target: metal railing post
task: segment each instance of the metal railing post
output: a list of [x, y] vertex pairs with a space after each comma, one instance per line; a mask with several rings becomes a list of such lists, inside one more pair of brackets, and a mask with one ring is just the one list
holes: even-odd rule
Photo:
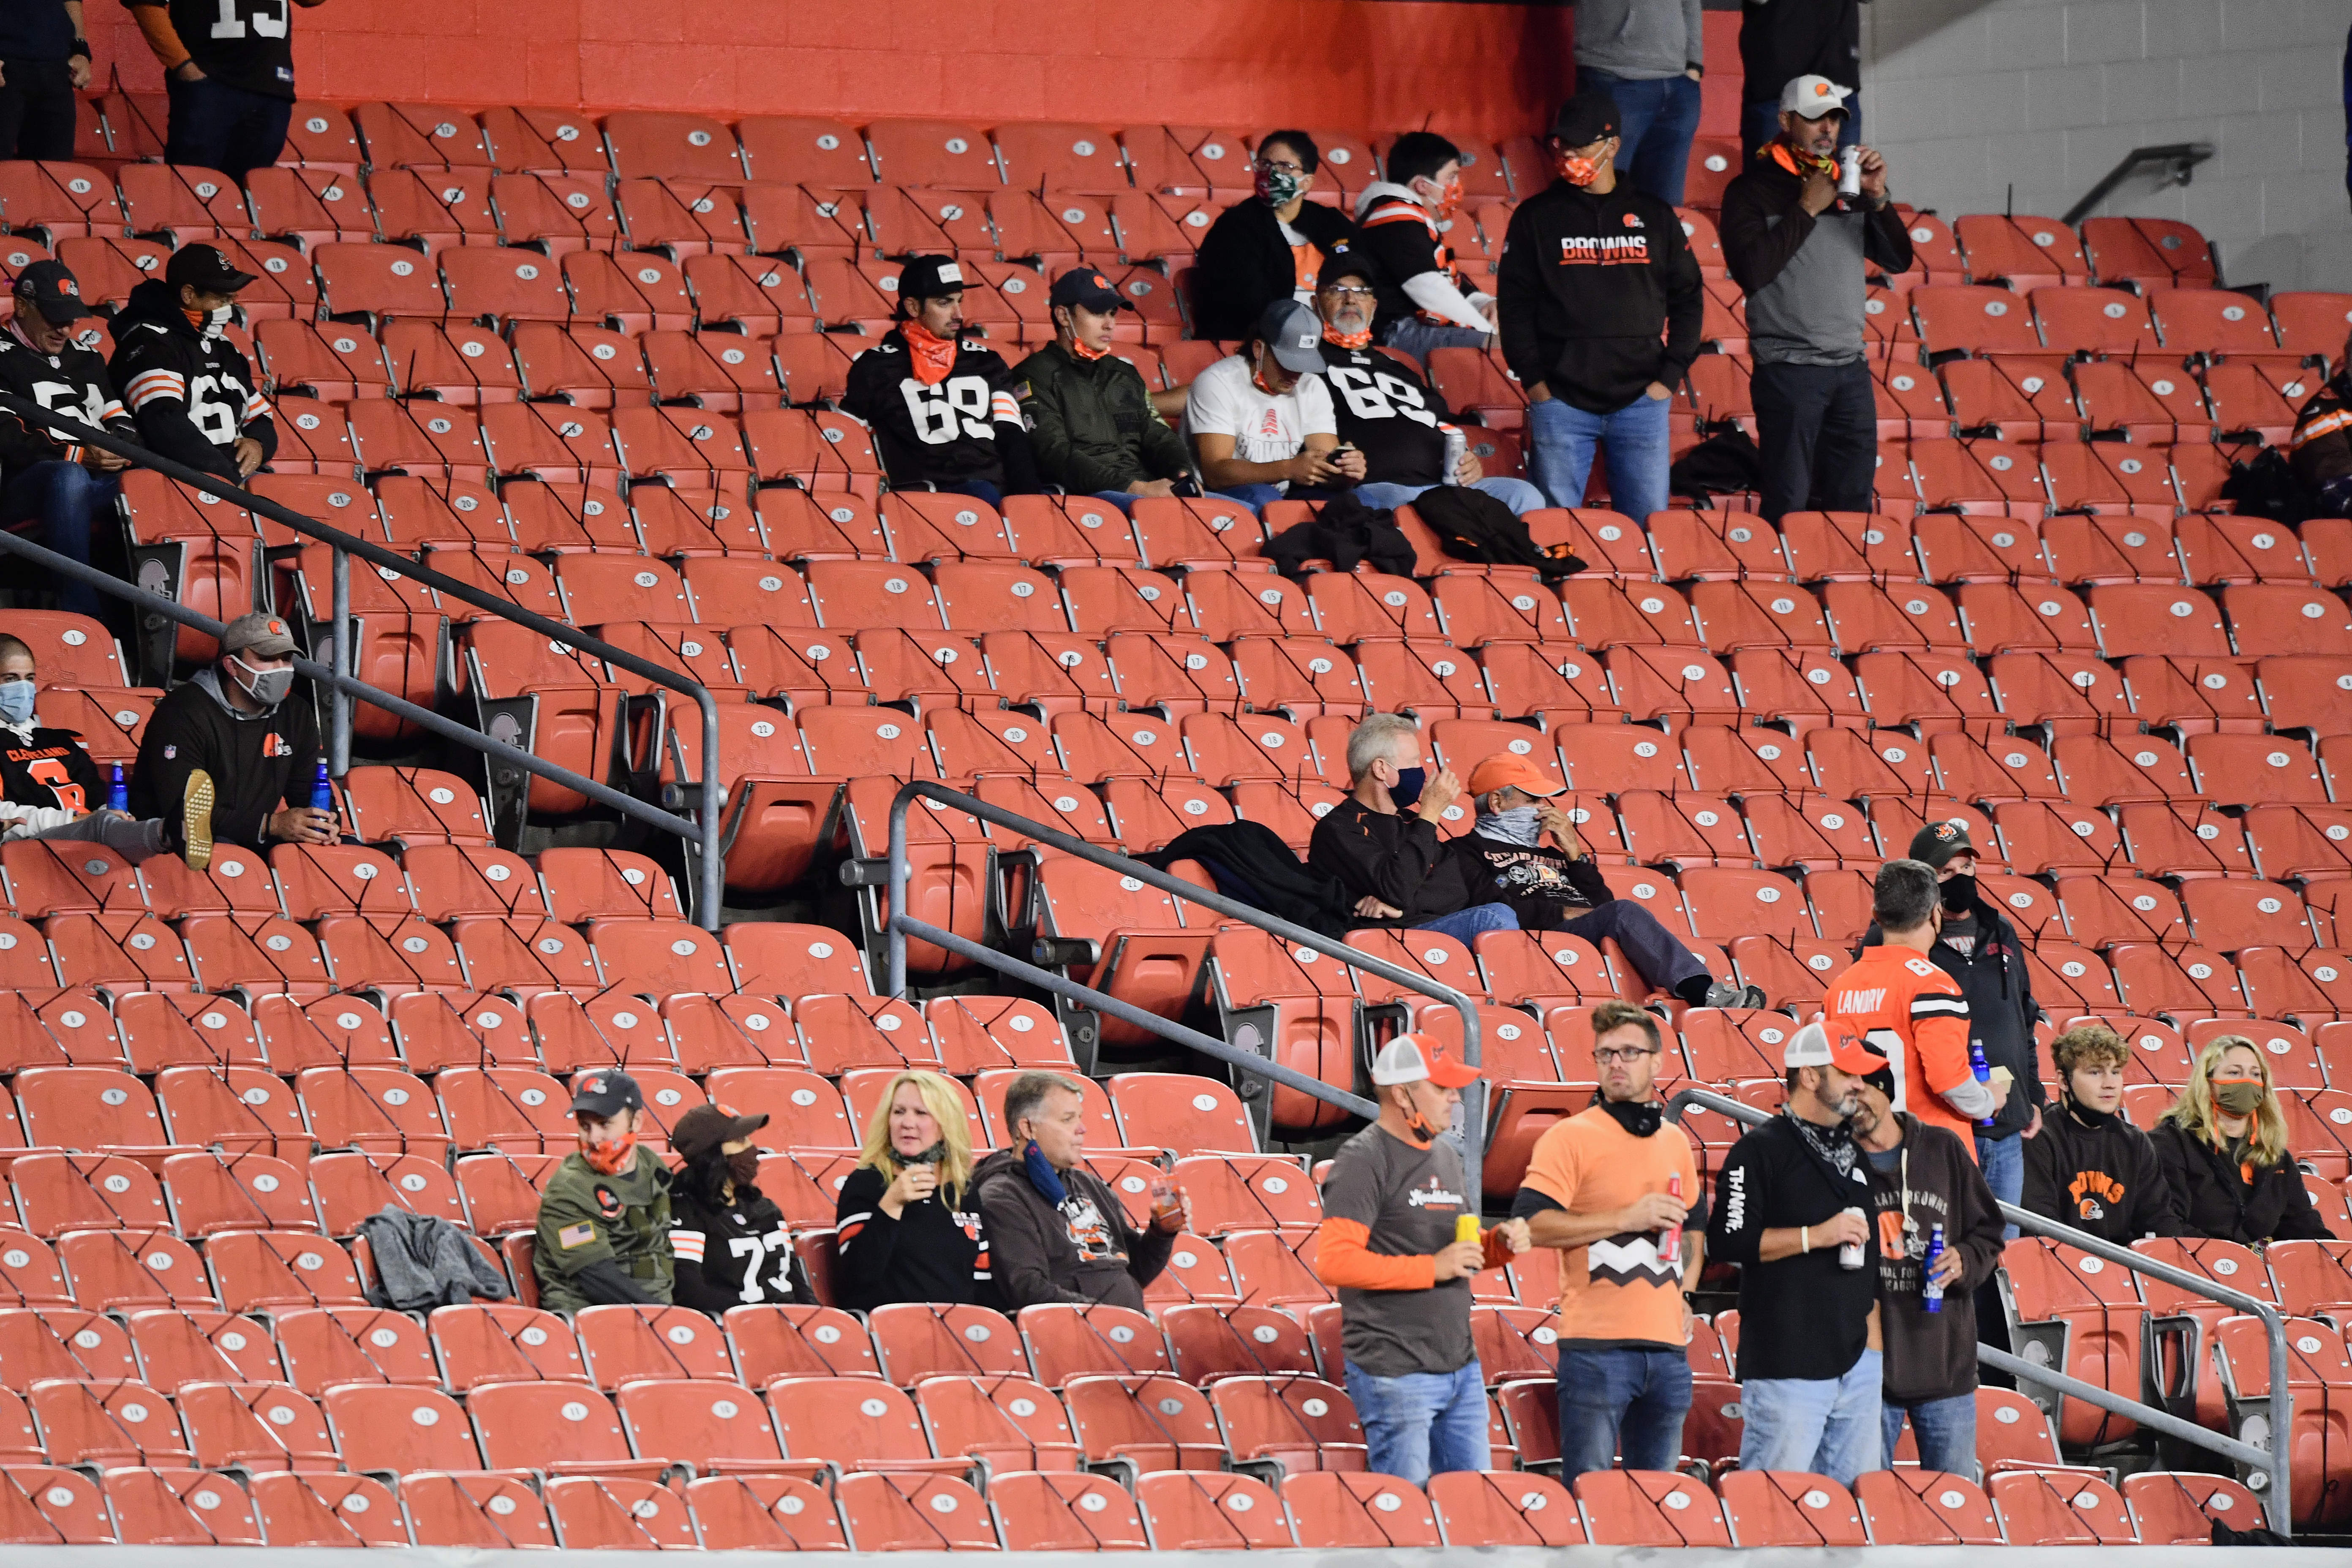
[[[339, 545], [332, 550], [333, 668], [340, 677], [354, 677], [356, 665], [351, 601], [350, 556]], [[330, 773], [339, 784], [349, 771], [353, 715], [352, 697], [339, 686], [331, 694], [331, 717], [329, 754]]]
[[[1998, 1203], [2003, 1218], [2025, 1233], [2042, 1236], [2261, 1320], [2265, 1327], [2270, 1360], [2269, 1439], [2262, 1493], [2271, 1529], [2291, 1535], [2293, 1520], [2290, 1451], [2293, 1403], [2288, 1382], [2290, 1368], [2284, 1316], [2276, 1306], [2200, 1275], [2063, 1224], [2008, 1202]], [[2168, 1413], [2110, 1394], [2097, 1400], [2075, 1392], [2074, 1380], [2032, 1368], [2029, 1375], [2187, 1441], [2252, 1464], [2246, 1456], [2262, 1450], [2171, 1417]], [[1668, 1099], [1665, 1116], [1678, 1121], [1683, 1110], [1695, 1104], [1750, 1126], [1769, 1121], [1773, 1114], [1709, 1090], [1687, 1087]], [[1991, 1361], [2007, 1371], [2013, 1357]]]
[[[1454, 1008], [1463, 1023], [1463, 1059], [1475, 1067], [1483, 1064], [1477, 1004], [1459, 991], [1403, 967], [1114, 851], [1094, 845], [940, 784], [914, 779], [900, 787], [892, 803], [887, 870], [890, 902], [886, 926], [887, 995], [903, 999], [906, 990], [906, 939], [911, 933], [1006, 973], [1047, 973], [962, 940], [940, 941], [949, 934], [907, 916], [904, 906], [908, 877], [906, 823], [908, 811], [916, 798], [934, 801], [986, 823], [1010, 827], [1043, 846], [1097, 865], [1383, 979]], [[1164, 1036], [1191, 1043], [1210, 1038], [1072, 982], [1051, 976], [1041, 984]], [[1464, 1177], [1474, 1204], [1483, 1200], [1484, 1083], [1465, 1093]], [[1207, 1051], [1258, 1076], [1275, 1078], [1270, 1062], [1216, 1042], [1220, 1048]], [[1350, 1095], [1342, 1100], [1315, 1079], [1321, 1098], [1372, 1115], [1369, 1103]]]
[[700, 833], [699, 888], [697, 901], [698, 924], [713, 932], [719, 931], [723, 900], [724, 866], [721, 838], [724, 792], [719, 769], [719, 719], [718, 706], [708, 691], [698, 688], [703, 736], [703, 758], [701, 799], [698, 817]]

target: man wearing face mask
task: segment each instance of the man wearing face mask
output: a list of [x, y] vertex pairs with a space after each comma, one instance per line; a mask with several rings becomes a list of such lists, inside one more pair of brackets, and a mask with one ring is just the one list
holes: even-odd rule
[[1321, 375], [1320, 322], [1309, 308], [1287, 299], [1271, 302], [1239, 352], [1206, 368], [1190, 385], [1185, 419], [1203, 480], [1210, 489], [1258, 510], [1288, 493], [1328, 493], [1362, 479], [1367, 469], [1363, 452], [1339, 449], [1331, 395]]
[[1861, 1079], [1887, 1066], [1848, 1024], [1832, 1017], [1795, 1030], [1783, 1052], [1788, 1097], [1780, 1115], [1746, 1131], [1724, 1158], [1707, 1227], [1707, 1258], [1740, 1264], [1738, 1367], [1744, 1416], [1740, 1468], [1823, 1473], [1850, 1487], [1858, 1474], [1882, 1466], [1882, 1374], [1876, 1230], [1867, 1220], [1870, 1176], [1850, 1127]]
[[[139, 431], [111, 386], [103, 359], [75, 341], [75, 324], [94, 314], [83, 302], [77, 279], [61, 262], [42, 259], [22, 268], [14, 283], [14, 312], [0, 337], [0, 391], [124, 438], [136, 439]], [[0, 525], [15, 530], [37, 522], [43, 546], [88, 564], [95, 551], [116, 542], [100, 536], [100, 521], [110, 522], [125, 458], [60, 434], [50, 426], [0, 412]], [[79, 579], [66, 577], [54, 582], [59, 609], [106, 620], [121, 604]]]
[[1497, 273], [1504, 358], [1528, 394], [1531, 474], [1558, 507], [1582, 507], [1595, 449], [1606, 445], [1611, 508], [1639, 521], [1668, 504], [1670, 400], [1700, 348], [1704, 288], [1675, 209], [1618, 179], [1619, 115], [1606, 92], [1584, 91], [1560, 107], [1547, 148], [1559, 176], [1548, 189], [1521, 204], [1512, 216]]
[[[1940, 931], [1925, 957], [1958, 983], [1967, 1002], [1970, 1042], [1982, 1050], [1990, 1068], [2008, 1072], [2012, 1090], [1991, 1125], [1973, 1128], [1973, 1145], [1986, 1180], [1998, 1198], [2011, 1205], [2021, 1202], [2025, 1143], [2041, 1132], [2043, 1098], [2035, 1031], [2043, 1011], [2032, 994], [2030, 973], [2017, 932], [1994, 902], [1981, 896], [1976, 875], [1978, 854], [1964, 823], [1947, 821], [1923, 825], [1909, 845], [1909, 858], [1936, 870], [1941, 906]], [[1863, 937], [1863, 947], [1879, 946], [1886, 939], [1875, 922]]]
[[1514, 909], [1521, 930], [1560, 931], [1595, 944], [1615, 938], [1644, 984], [1674, 994], [1690, 1005], [1760, 1007], [1768, 1001], [1761, 988], [1711, 978], [1701, 961], [1638, 902], [1615, 899], [1594, 859], [1584, 850], [1570, 819], [1552, 800], [1563, 788], [1525, 758], [1503, 751], [1485, 758], [1472, 769], [1466, 790], [1478, 809], [1472, 833], [1451, 842], [1452, 852], [1467, 859], [1474, 880]]
[[1111, 353], [1112, 332], [1124, 301], [1104, 276], [1092, 267], [1079, 267], [1056, 277], [1048, 296], [1056, 340], [1028, 356], [1014, 369], [1013, 391], [1027, 427], [1038, 481], [1075, 495], [1089, 495], [1127, 511], [1137, 498], [1193, 493], [1191, 460], [1183, 440], [1160, 416], [1137, 367]]
[[1454, 475], [1443, 472], [1454, 416], [1442, 395], [1409, 356], [1372, 342], [1376, 269], [1362, 257], [1346, 256], [1327, 262], [1314, 304], [1323, 323], [1323, 379], [1330, 389], [1341, 447], [1360, 451], [1366, 469], [1355, 493], [1370, 507], [1392, 510], [1442, 482], [1472, 487], [1494, 497], [1521, 515], [1549, 504], [1540, 490], [1525, 480], [1506, 477], [1487, 478], [1465, 442]]
[[162, 456], [239, 484], [272, 458], [278, 442], [271, 410], [244, 354], [222, 333], [234, 313], [236, 295], [255, 279], [232, 266], [219, 248], [191, 243], [173, 253], [161, 279], [152, 279], [134, 287], [110, 325], [115, 347], [108, 370], [132, 410], [143, 444]]
[[1321, 163], [1318, 150], [1307, 132], [1286, 128], [1266, 133], [1258, 140], [1254, 161], [1255, 199], [1235, 204], [1221, 213], [1201, 243], [1192, 277], [1193, 332], [1196, 337], [1231, 342], [1248, 336], [1270, 303], [1286, 299], [1307, 302], [1323, 279], [1326, 264], [1349, 248], [1355, 231], [1339, 208], [1308, 200]]
[[131, 810], [141, 818], [162, 816], [177, 824], [191, 867], [208, 867], [215, 842], [229, 842], [260, 852], [275, 842], [331, 844], [337, 837], [333, 814], [310, 805], [320, 749], [316, 718], [308, 700], [292, 700], [296, 645], [284, 620], [257, 611], [230, 621], [221, 640], [220, 658], [157, 703], [142, 741], [130, 794]]
[[1865, 345], [1865, 265], [1894, 275], [1910, 268], [1914, 250], [1906, 222], [1890, 201], [1886, 163], [1874, 148], [1858, 149], [1859, 193], [1841, 195], [1838, 145], [1851, 95], [1823, 77], [1806, 75], [1786, 83], [1780, 131], [1725, 191], [1718, 228], [1726, 264], [1748, 297], [1748, 320], [1755, 368], [1752, 389], [1764, 473], [1762, 515], [1775, 523], [1790, 510], [1869, 510], [1876, 471], [1876, 409]]
[[1439, 840], [1436, 825], [1461, 794], [1460, 783], [1449, 768], [1426, 773], [1418, 724], [1402, 714], [1374, 714], [1360, 721], [1351, 733], [1346, 749], [1352, 790], [1315, 826], [1307, 858], [1309, 869], [1339, 881], [1352, 903], [1357, 926], [1437, 930], [1469, 945], [1481, 931], [1519, 929], [1511, 905], [1489, 899], [1468, 862]]
[[757, 1186], [760, 1155], [751, 1136], [771, 1120], [766, 1113], [741, 1115], [718, 1104], [703, 1104], [688, 1110], [671, 1128], [669, 1143], [683, 1163], [671, 1173], [669, 1240], [675, 1258], [673, 1301], [719, 1318], [733, 1306], [768, 1302], [811, 1307], [816, 1303], [804, 1269], [794, 1253], [781, 1207]]
[[1387, 180], [1371, 182], [1357, 198], [1359, 247], [1379, 268], [1375, 333], [1381, 342], [1426, 364], [1430, 350], [1441, 347], [1486, 347], [1494, 339], [1496, 306], [1491, 295], [1466, 289], [1446, 237], [1461, 202], [1460, 152], [1449, 140], [1423, 130], [1399, 136], [1385, 155]]
[[1000, 507], [1004, 494], [1034, 492], [1034, 468], [1008, 366], [997, 353], [962, 335], [964, 274], [952, 258], [919, 256], [909, 258], [899, 275], [896, 326], [852, 362], [843, 407], [870, 425], [890, 483], [897, 489], [930, 489], [972, 496]]
[[533, 1264], [542, 1308], [568, 1315], [592, 1304], [670, 1305], [677, 1257], [671, 1245], [673, 1173], [656, 1154], [638, 1142], [642, 1131], [655, 1131], [635, 1079], [614, 1068], [593, 1070], [580, 1080], [572, 1107], [580, 1142], [547, 1179], [534, 1232]]
[[1865, 945], [1856, 962], [1829, 984], [1823, 1004], [1828, 1017], [1851, 1023], [1892, 1066], [1895, 1082], [1894, 1107], [1954, 1133], [1974, 1152], [1975, 1122], [1998, 1115], [2011, 1095], [2009, 1075], [1996, 1071], [1989, 1083], [1975, 1078], [1969, 1054], [1971, 1011], [1961, 984], [1928, 959], [1943, 923], [1941, 890], [1934, 868], [1915, 859], [1895, 859], [1883, 865], [1874, 885], [1873, 928], [1879, 942]]

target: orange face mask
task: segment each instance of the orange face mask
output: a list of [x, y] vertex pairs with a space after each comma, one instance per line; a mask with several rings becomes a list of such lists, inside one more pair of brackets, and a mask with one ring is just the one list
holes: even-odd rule
[[1819, 157], [1800, 152], [1781, 138], [1770, 142], [1759, 156], [1769, 156], [1781, 167], [1790, 174], [1802, 177], [1811, 172], [1824, 173], [1834, 178], [1840, 174], [1839, 162], [1835, 156]]
[[1372, 340], [1372, 333], [1369, 327], [1354, 332], [1341, 332], [1335, 327], [1326, 324], [1323, 334], [1325, 341], [1344, 349], [1354, 350], [1368, 347]]
[[593, 1143], [582, 1139], [582, 1151], [586, 1162], [597, 1172], [607, 1175], [617, 1174], [633, 1164], [637, 1143], [637, 1133], [633, 1130], [615, 1140]]
[[1097, 361], [1108, 355], [1109, 352], [1108, 347], [1099, 350], [1089, 347], [1074, 336], [1069, 340], [1067, 346], [1071, 353], [1079, 360], [1087, 362]]
[[1556, 166], [1560, 176], [1570, 184], [1581, 187], [1591, 185], [1597, 177], [1600, 168], [1599, 161], [1572, 153], [1562, 153], [1557, 158]]
[[1434, 209], [1435, 216], [1441, 218], [1452, 216], [1459, 208], [1464, 195], [1464, 184], [1458, 174], [1441, 192]]
[[936, 385], [946, 379], [951, 371], [957, 352], [957, 341], [935, 336], [915, 318], [910, 316], [899, 322], [901, 333], [908, 346], [913, 376], [924, 386]]

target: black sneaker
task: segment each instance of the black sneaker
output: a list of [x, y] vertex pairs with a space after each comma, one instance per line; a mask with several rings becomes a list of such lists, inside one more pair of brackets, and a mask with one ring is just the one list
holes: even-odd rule
[[214, 848], [212, 816], [215, 795], [215, 784], [207, 772], [200, 769], [191, 772], [184, 786], [179, 826], [180, 852], [190, 869], [202, 872], [208, 868]]

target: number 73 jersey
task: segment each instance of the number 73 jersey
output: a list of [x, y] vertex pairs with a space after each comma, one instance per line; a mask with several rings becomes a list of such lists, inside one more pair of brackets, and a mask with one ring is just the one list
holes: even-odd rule
[[961, 338], [948, 376], [928, 384], [917, 376], [901, 332], [894, 329], [852, 362], [843, 406], [870, 425], [890, 481], [898, 486], [978, 479], [1003, 485], [1004, 475], [1000, 425], [1015, 433], [1023, 429], [1022, 416], [1011, 391], [1012, 374], [1003, 357], [969, 338]]
[[1366, 455], [1367, 482], [1432, 486], [1442, 481], [1446, 440], [1439, 426], [1453, 419], [1443, 397], [1407, 357], [1373, 347], [1343, 351], [1327, 342], [1323, 349], [1328, 368], [1322, 373], [1331, 391], [1339, 438]]

